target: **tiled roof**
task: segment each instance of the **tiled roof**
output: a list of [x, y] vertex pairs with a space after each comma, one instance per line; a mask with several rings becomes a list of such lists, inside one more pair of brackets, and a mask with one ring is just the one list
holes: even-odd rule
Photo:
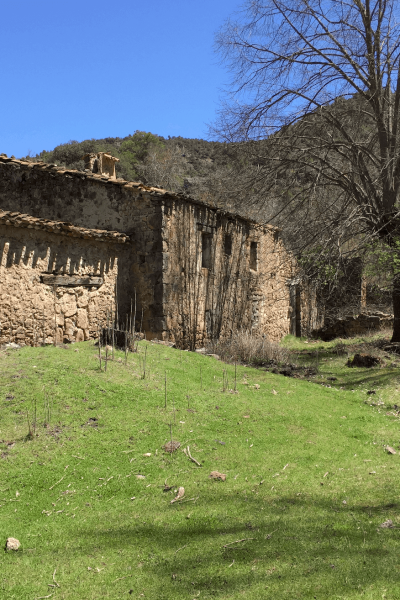
[[76, 226], [66, 222], [54, 221], [46, 219], [36, 218], [29, 215], [17, 212], [7, 211], [0, 210], [0, 225], [10, 225], [14, 227], [42, 230], [57, 234], [71, 237], [96, 240], [102, 242], [124, 243], [130, 241], [129, 236], [123, 233], [112, 231], [93, 229], [88, 229]]

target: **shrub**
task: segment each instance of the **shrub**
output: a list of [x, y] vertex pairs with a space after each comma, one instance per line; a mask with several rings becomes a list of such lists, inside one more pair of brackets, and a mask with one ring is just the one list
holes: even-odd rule
[[289, 351], [278, 344], [270, 341], [264, 336], [253, 334], [247, 331], [238, 331], [233, 333], [231, 337], [209, 342], [206, 347], [207, 351], [219, 355], [222, 360], [226, 362], [240, 362], [248, 364], [260, 364], [268, 362], [281, 363], [285, 363], [288, 361]]

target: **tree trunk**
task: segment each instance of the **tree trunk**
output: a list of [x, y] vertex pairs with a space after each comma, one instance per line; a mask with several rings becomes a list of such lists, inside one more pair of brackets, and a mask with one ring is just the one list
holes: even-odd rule
[[392, 337], [391, 342], [400, 342], [400, 275], [396, 275], [393, 282], [393, 295], [392, 293], [393, 301], [394, 322], [393, 329], [393, 333]]

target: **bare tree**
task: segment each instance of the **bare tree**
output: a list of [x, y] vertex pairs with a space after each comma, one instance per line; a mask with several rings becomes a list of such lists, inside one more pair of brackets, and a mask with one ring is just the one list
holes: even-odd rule
[[[215, 129], [224, 140], [238, 143], [245, 142], [249, 168], [247, 186], [250, 197], [265, 199], [265, 210], [269, 219], [291, 221], [291, 235], [304, 255], [311, 256], [318, 250], [319, 262], [324, 254], [358, 252], [375, 239], [398, 257], [400, 235], [399, 204], [400, 182], [400, 82], [399, 59], [400, 45], [399, 4], [393, 0], [248, 0], [235, 18], [227, 21], [217, 35], [217, 48], [232, 74], [227, 100], [221, 109]], [[400, 271], [396, 266], [393, 270], [394, 341], [400, 341]]]
[[137, 165], [137, 169], [141, 176], [143, 176], [148, 183], [155, 185], [160, 186], [171, 191], [181, 191], [183, 186], [185, 174], [188, 170], [187, 162], [184, 149], [178, 144], [169, 147], [152, 144], [149, 149], [143, 164]]

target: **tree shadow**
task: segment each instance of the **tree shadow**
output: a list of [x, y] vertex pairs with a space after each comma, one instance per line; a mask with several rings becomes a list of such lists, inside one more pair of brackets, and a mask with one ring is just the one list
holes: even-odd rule
[[[300, 598], [312, 587], [319, 586], [321, 592], [335, 589], [335, 593], [345, 593], [348, 586], [362, 589], [384, 583], [388, 588], [397, 584], [396, 560], [387, 544], [398, 539], [397, 529], [383, 529], [378, 526], [400, 509], [398, 501], [374, 506], [363, 504], [351, 506], [330, 500], [288, 495], [277, 499], [240, 498], [235, 494], [226, 494], [222, 501], [199, 500], [191, 512], [201, 512], [202, 516], [185, 519], [183, 515], [181, 523], [171, 526], [166, 523], [137, 523], [128, 528], [112, 526], [109, 530], [86, 532], [87, 541], [117, 549], [137, 548], [150, 543], [152, 549], [146, 564], [159, 598], [171, 597], [171, 590], [176, 589], [176, 596], [190, 597], [194, 590], [200, 591], [202, 597], [226, 597], [250, 587], [268, 586], [282, 590], [287, 585], [295, 587]], [[181, 513], [183, 506], [170, 509]], [[299, 597], [282, 593], [281, 597]], [[214, 516], [217, 509], [221, 516]]]

